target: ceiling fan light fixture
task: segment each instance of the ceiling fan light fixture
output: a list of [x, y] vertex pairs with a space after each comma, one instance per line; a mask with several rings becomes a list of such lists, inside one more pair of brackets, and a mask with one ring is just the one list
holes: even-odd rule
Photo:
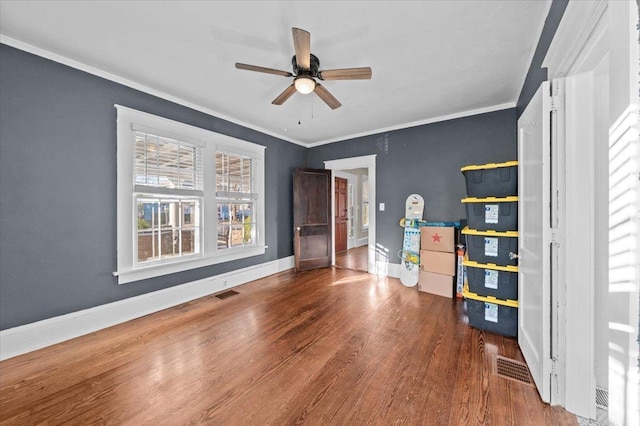
[[300, 76], [295, 78], [294, 85], [297, 91], [302, 94], [308, 94], [314, 91], [315, 87], [316, 87], [316, 83], [314, 79], [308, 76]]
[[301, 94], [315, 93], [323, 102], [333, 110], [343, 105], [318, 81], [331, 80], [360, 80], [371, 79], [372, 72], [370, 67], [347, 68], [324, 70], [319, 70], [320, 60], [310, 52], [310, 35], [308, 31], [293, 27], [292, 30], [295, 54], [291, 59], [292, 72], [241, 63], [235, 63], [237, 69], [252, 71], [287, 77], [294, 77], [294, 81], [285, 88], [271, 103], [275, 105], [281, 105], [297, 92]]

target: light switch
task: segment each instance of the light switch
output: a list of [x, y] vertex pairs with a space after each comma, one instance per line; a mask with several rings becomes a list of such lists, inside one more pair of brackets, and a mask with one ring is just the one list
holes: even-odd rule
[[385, 203], [379, 203], [379, 211], [384, 211], [385, 209]]

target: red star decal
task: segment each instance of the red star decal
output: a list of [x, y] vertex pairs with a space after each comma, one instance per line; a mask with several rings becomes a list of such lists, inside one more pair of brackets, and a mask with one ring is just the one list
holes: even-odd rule
[[440, 237], [437, 233], [432, 236], [433, 241], [431, 242], [442, 242], [440, 241], [441, 239], [441, 235]]

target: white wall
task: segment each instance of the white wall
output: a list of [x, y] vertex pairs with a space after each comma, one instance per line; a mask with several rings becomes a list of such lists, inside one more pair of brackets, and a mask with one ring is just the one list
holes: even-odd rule
[[612, 425], [640, 425], [640, 388], [638, 333], [640, 292], [638, 283], [640, 266], [639, 247], [639, 226], [640, 189], [638, 179], [640, 171], [639, 102], [639, 88], [638, 4], [634, 1], [609, 1], [609, 52], [610, 58], [609, 153], [609, 313], [609, 420]]
[[594, 222], [594, 269], [594, 363], [595, 385], [602, 389], [608, 389], [608, 239], [608, 205], [609, 201], [608, 182], [608, 155], [609, 67], [609, 58], [606, 54], [594, 69], [593, 83], [594, 93], [594, 131], [596, 143], [594, 145]]

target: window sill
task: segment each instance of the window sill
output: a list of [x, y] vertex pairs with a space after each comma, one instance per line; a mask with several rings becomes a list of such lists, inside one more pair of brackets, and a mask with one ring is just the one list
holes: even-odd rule
[[118, 284], [123, 284], [184, 271], [245, 258], [264, 254], [266, 250], [267, 246], [260, 246], [237, 250], [229, 249], [230, 251], [221, 255], [201, 257], [193, 259], [189, 259], [163, 264], [121, 271], [112, 272], [118, 279]]

